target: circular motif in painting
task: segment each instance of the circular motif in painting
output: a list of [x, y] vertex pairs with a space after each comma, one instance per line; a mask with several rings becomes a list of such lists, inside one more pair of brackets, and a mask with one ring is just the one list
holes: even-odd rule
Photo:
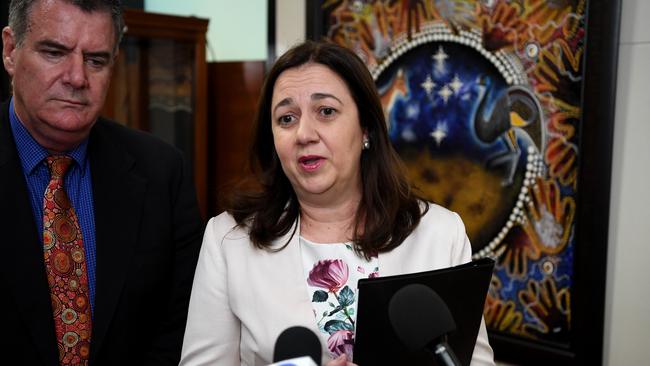
[[70, 331], [72, 332], [67, 332], [63, 335], [62, 342], [66, 347], [73, 347], [78, 343], [79, 339], [79, 337], [77, 333]]
[[54, 195], [54, 199], [61, 209], [69, 209], [71, 206], [69, 199], [67, 195], [63, 189], [60, 189], [55, 191]]
[[68, 253], [60, 250], [57, 250], [52, 253], [51, 259], [52, 263], [52, 267], [55, 272], [60, 275], [68, 275], [71, 271], [73, 267], [71, 259]]
[[70, 324], [74, 323], [77, 319], [77, 312], [72, 309], [68, 308], [62, 311], [61, 317], [62, 321], [66, 324]]
[[538, 47], [540, 46], [535, 43], [528, 43], [525, 48], [525, 53], [528, 58], [534, 60], [538, 58], [540, 48]]
[[542, 267], [543, 271], [548, 275], [551, 275], [553, 272], [555, 268], [553, 262], [549, 261], [545, 261], [544, 263], [543, 261]]
[[[541, 105], [528, 83], [523, 66], [516, 55], [486, 49], [480, 35], [471, 31], [461, 31], [457, 34], [446, 28], [434, 27], [396, 42], [387, 58], [370, 71], [382, 97], [391, 142], [402, 158], [413, 182], [428, 199], [459, 213], [463, 220], [474, 252], [473, 259], [494, 255], [505, 246], [503, 239], [512, 227], [524, 219], [522, 207], [531, 183], [540, 173], [532, 162], [541, 155], [546, 138]], [[532, 48], [528, 51], [533, 55], [537, 49]]]
[[84, 253], [82, 249], [78, 248], [71, 251], [72, 260], [77, 263], [82, 263], [84, 259]]
[[54, 220], [54, 232], [57, 239], [65, 243], [71, 242], [75, 239], [77, 234], [77, 230], [75, 230], [74, 223], [70, 219], [63, 215], [57, 215]]

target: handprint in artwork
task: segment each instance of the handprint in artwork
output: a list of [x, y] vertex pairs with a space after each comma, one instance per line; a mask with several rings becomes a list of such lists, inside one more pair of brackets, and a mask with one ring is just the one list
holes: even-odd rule
[[539, 338], [545, 335], [553, 335], [553, 339], [568, 339], [571, 321], [570, 296], [570, 292], [568, 287], [562, 288], [558, 290], [556, 281], [551, 277], [546, 277], [542, 281], [528, 280], [527, 289], [520, 292], [519, 297], [520, 301], [528, 313], [537, 321], [537, 325], [530, 323], [524, 324], [523, 329], [525, 335], [535, 338]]

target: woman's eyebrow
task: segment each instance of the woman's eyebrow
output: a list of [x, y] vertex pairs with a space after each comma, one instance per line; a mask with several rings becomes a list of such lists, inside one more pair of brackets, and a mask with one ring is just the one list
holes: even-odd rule
[[314, 100], [319, 100], [328, 98], [332, 98], [336, 100], [340, 103], [343, 104], [343, 103], [340, 99], [333, 95], [328, 93], [315, 93], [311, 95], [311, 99]]
[[288, 98], [284, 98], [284, 99], [277, 103], [273, 109], [274, 114], [276, 110], [281, 107], [293, 104], [293, 99], [289, 97]]

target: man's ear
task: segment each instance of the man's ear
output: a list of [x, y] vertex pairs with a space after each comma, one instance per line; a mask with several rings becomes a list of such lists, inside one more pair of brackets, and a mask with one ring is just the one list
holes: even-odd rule
[[5, 68], [9, 75], [13, 77], [15, 69], [15, 63], [14, 56], [15, 58], [16, 41], [13, 30], [8, 26], [7, 26], [2, 29], [2, 37], [3, 45], [2, 52], [4, 68]]

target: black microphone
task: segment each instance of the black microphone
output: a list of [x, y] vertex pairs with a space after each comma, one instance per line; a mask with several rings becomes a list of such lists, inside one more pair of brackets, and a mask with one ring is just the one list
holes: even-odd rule
[[431, 353], [439, 366], [459, 366], [460, 362], [446, 341], [446, 335], [456, 329], [454, 320], [446, 304], [434, 290], [422, 284], [410, 284], [397, 291], [390, 300], [388, 310], [390, 322], [397, 336], [409, 350], [415, 351], [424, 349]]
[[296, 326], [285, 329], [278, 337], [275, 344], [273, 359], [274, 363], [286, 360], [290, 360], [300, 358], [306, 356], [310, 357], [316, 365], [320, 365], [322, 354], [321, 344], [316, 334], [308, 328], [300, 326]]

